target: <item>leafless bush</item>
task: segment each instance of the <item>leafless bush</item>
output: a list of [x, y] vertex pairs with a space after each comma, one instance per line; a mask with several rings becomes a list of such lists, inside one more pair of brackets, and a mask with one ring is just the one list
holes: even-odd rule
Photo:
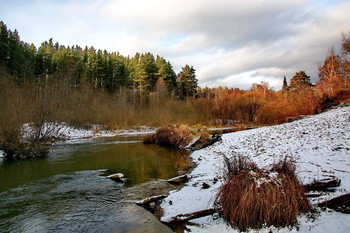
[[229, 225], [242, 231], [249, 229], [257, 229], [270, 226], [281, 227], [293, 227], [297, 222], [297, 217], [299, 213], [310, 212], [310, 206], [306, 197], [302, 186], [294, 173], [295, 167], [291, 162], [286, 160], [276, 164], [271, 171], [266, 171], [259, 168], [245, 157], [237, 156], [232, 162], [225, 158], [226, 167], [225, 182], [220, 188], [216, 196], [215, 202], [219, 211], [223, 216]]
[[41, 124], [37, 122], [32, 124], [27, 124], [23, 126], [15, 125], [11, 125], [1, 129], [0, 134], [0, 149], [5, 151], [6, 158], [11, 159], [21, 159], [39, 157], [43, 157], [48, 153], [50, 145], [54, 142], [63, 138], [63, 136], [60, 131], [61, 131], [61, 127], [56, 123], [46, 123], [42, 122]]

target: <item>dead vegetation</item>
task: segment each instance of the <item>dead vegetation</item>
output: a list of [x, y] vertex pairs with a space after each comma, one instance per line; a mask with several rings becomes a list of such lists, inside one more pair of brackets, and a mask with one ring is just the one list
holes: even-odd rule
[[55, 123], [35, 122], [37, 123], [27, 124], [21, 127], [18, 125], [7, 125], [7, 127], [1, 129], [0, 134], [0, 149], [4, 151], [7, 159], [21, 159], [38, 157], [42, 157], [46, 155], [49, 151], [50, 145], [55, 141], [63, 139], [63, 137], [60, 132], [61, 128]]
[[156, 133], [151, 135], [146, 135], [148, 136], [144, 137], [143, 142], [147, 144], [156, 144], [165, 146], [176, 147], [184, 147], [186, 146], [193, 140], [194, 134], [188, 127], [187, 125], [180, 125], [172, 124], [174, 125], [170, 125], [164, 126], [158, 129]]
[[278, 228], [295, 226], [297, 222], [297, 217], [299, 213], [309, 213], [311, 208], [302, 186], [295, 174], [295, 165], [288, 159], [273, 165], [271, 170], [268, 171], [258, 168], [256, 164], [248, 160], [246, 157], [238, 156], [231, 161], [225, 157], [226, 168], [225, 175], [225, 181], [218, 191], [215, 201], [218, 211], [231, 227], [239, 229], [241, 231], [245, 231], [249, 229], [258, 229], [264, 227], [274, 226]]

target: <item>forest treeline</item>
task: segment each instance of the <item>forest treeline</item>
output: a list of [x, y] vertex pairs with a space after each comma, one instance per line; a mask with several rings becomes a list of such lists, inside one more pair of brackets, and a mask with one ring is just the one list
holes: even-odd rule
[[171, 64], [162, 57], [147, 53], [142, 54], [136, 53], [134, 57], [125, 57], [116, 52], [110, 52], [97, 50], [93, 47], [88, 48], [87, 45], [84, 49], [77, 45], [67, 47], [58, 43], [54, 43], [53, 39], [43, 42], [38, 49], [33, 44], [29, 44], [21, 41], [18, 32], [9, 30], [3, 22], [0, 22], [0, 65], [5, 68], [6, 72], [14, 77], [17, 84], [24, 84], [29, 81], [38, 80], [60, 82], [64, 81], [72, 87], [77, 88], [81, 87], [84, 83], [88, 83], [93, 88], [113, 93], [122, 88], [134, 89], [140, 95], [145, 95], [155, 91], [157, 81], [160, 80], [165, 83], [168, 92], [176, 94], [178, 98], [182, 98], [194, 95], [197, 87], [197, 81], [194, 68], [186, 65], [181, 73], [181, 77], [177, 78]]
[[136, 53], [134, 57], [124, 56], [116, 52], [97, 50], [93, 47], [63, 46], [51, 39], [42, 43], [39, 48], [20, 40], [19, 32], [9, 30], [3, 21], [0, 26], [0, 131], [8, 132], [11, 125], [19, 125], [30, 122], [64, 122], [76, 126], [88, 126], [92, 124], [99, 124], [111, 129], [143, 125], [160, 126], [165, 124], [180, 123], [193, 125], [244, 124], [273, 124], [285, 122], [292, 117], [317, 113], [322, 111], [330, 106], [350, 99], [349, 89], [350, 35], [342, 34], [341, 54], [336, 54], [332, 48], [319, 68], [319, 82], [313, 85], [305, 71], [298, 71], [289, 81], [285, 76], [280, 91], [275, 91], [265, 82], [254, 84], [248, 91], [235, 88], [198, 88], [195, 68], [186, 64], [177, 75], [170, 62], [159, 56], [155, 56], [151, 53]]

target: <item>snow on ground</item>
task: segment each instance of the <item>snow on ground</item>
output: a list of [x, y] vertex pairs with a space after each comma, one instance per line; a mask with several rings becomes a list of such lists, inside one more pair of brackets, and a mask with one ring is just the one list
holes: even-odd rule
[[[223, 140], [210, 147], [194, 152], [191, 156], [197, 166], [191, 173], [192, 178], [182, 189], [173, 191], [162, 203], [164, 214], [161, 220], [165, 221], [176, 215], [202, 210], [212, 207], [212, 199], [221, 183], [220, 178], [223, 172], [223, 155], [230, 157], [240, 154], [250, 157], [260, 167], [267, 167], [289, 155], [296, 163], [298, 175], [304, 184], [310, 183], [315, 179], [322, 179], [336, 176], [341, 179], [341, 185], [336, 191], [328, 196], [312, 200], [312, 203], [317, 203], [323, 200], [342, 195], [350, 192], [350, 106], [334, 109], [324, 113], [297, 121], [280, 125], [255, 129], [227, 134], [223, 135]], [[349, 232], [350, 226], [350, 215], [342, 214], [328, 210], [321, 213], [319, 217], [314, 221], [309, 220], [304, 216], [299, 217], [299, 232]], [[198, 224], [197, 226], [189, 226], [192, 232], [236, 232], [232, 228], [228, 228], [221, 219], [214, 220], [211, 216], [191, 221]], [[202, 188], [203, 181], [211, 186], [208, 190]], [[290, 232], [290, 229], [282, 229], [278, 232]], [[261, 232], [269, 232], [270, 229], [262, 229]], [[219, 182], [214, 183], [214, 178], [219, 178]], [[293, 228], [292, 232], [297, 230]]]
[[123, 129], [111, 131], [103, 130], [102, 131], [101, 127], [96, 125], [91, 127], [92, 128], [88, 130], [84, 129], [80, 129], [68, 126], [63, 123], [58, 126], [61, 127], [60, 133], [69, 141], [67, 142], [72, 142], [83, 139], [101, 137], [125, 136], [133, 136], [149, 134], [154, 133], [156, 129], [151, 127], [143, 126], [133, 129], [129, 129], [125, 130]]

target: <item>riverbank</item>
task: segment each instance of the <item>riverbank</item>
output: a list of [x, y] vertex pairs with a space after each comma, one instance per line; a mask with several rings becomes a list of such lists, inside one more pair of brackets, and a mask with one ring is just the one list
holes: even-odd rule
[[[192, 178], [183, 188], [171, 192], [167, 198], [163, 200], [161, 206], [164, 210], [164, 214], [161, 220], [166, 221], [179, 214], [185, 214], [214, 207], [212, 201], [218, 188], [223, 183], [220, 179], [223, 173], [223, 154], [230, 158], [239, 154], [249, 157], [261, 167], [266, 167], [288, 156], [297, 164], [297, 174], [303, 184], [308, 184], [315, 180], [337, 177], [341, 180], [341, 186], [335, 189], [334, 193], [328, 193], [320, 197], [310, 199], [311, 203], [315, 204], [350, 192], [350, 165], [349, 161], [350, 149], [350, 106], [344, 106], [315, 116], [311, 116], [304, 119], [280, 125], [255, 129], [222, 135], [222, 141], [202, 150], [196, 151], [190, 156], [197, 165], [190, 174]], [[350, 226], [350, 215], [342, 214], [329, 209], [320, 212], [316, 219], [309, 219], [305, 216], [300, 216], [298, 220], [298, 228], [289, 229], [283, 228], [278, 230], [269, 228], [261, 229], [260, 232], [308, 232], [347, 232]], [[192, 232], [238, 232], [228, 227], [221, 218], [211, 216], [190, 221], [191, 225], [186, 226]], [[203, 188], [204, 183], [209, 184], [210, 187]]]

